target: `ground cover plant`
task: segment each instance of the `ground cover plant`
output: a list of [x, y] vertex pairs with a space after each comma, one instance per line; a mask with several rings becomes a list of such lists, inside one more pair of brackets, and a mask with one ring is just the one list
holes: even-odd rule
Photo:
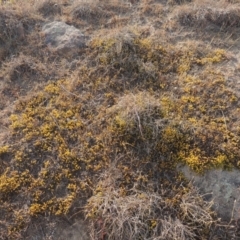
[[[51, 1], [3, 1], [0, 10], [1, 21], [0, 26], [0, 112], [0, 239], [67, 239], [64, 234], [70, 229], [72, 237], [87, 239], [170, 239], [237, 239], [239, 230], [236, 220], [230, 219], [227, 223], [222, 221], [212, 207], [212, 203], [204, 196], [177, 170], [177, 166], [186, 164], [199, 175], [210, 169], [217, 168], [229, 169], [239, 168], [240, 116], [239, 100], [240, 86], [237, 80], [239, 69], [237, 50], [239, 6], [237, 2], [218, 1], [217, 8], [215, 1], [157, 1], [151, 0], [127, 1]], [[45, 45], [41, 31], [43, 24], [54, 20], [63, 21], [78, 28], [89, 36], [87, 47], [77, 56], [71, 58], [54, 53]], [[80, 235], [70, 227], [79, 222], [84, 226]]]

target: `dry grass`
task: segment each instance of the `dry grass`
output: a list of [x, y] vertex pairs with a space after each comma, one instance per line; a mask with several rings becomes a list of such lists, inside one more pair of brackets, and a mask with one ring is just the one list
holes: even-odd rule
[[198, 4], [199, 3], [191, 5], [186, 5], [179, 7], [176, 11], [176, 15], [180, 24], [184, 26], [207, 28], [211, 27], [212, 24], [217, 28], [224, 30], [229, 30], [228, 31], [232, 28], [239, 28], [240, 12], [239, 6], [227, 5], [221, 4], [214, 6], [207, 3], [203, 4], [202, 3]]
[[191, 2], [195, 2], [192, 0], [170, 0], [169, 3], [170, 4], [178, 4], [178, 5], [182, 4], [186, 4]]
[[[205, 235], [214, 223], [214, 221], [211, 210], [212, 203], [204, 202], [196, 190], [191, 187], [185, 193], [183, 186], [178, 188], [177, 192], [171, 193], [165, 188], [160, 188], [158, 192], [151, 192], [138, 190], [136, 186], [126, 192], [117, 184], [117, 172], [112, 169], [104, 174], [102, 179], [96, 187], [93, 196], [89, 199], [85, 208], [86, 216], [90, 219], [91, 225], [91, 238], [94, 239], [150, 239], [179, 239], [184, 240], [189, 239], [205, 239]], [[176, 196], [172, 199], [168, 199], [171, 194]]]
[[0, 11], [1, 20], [0, 25], [0, 32], [1, 30], [0, 39], [0, 54], [1, 60], [4, 60], [11, 52], [12, 54], [12, 50], [16, 48], [17, 43], [23, 42], [24, 41], [25, 31], [23, 26], [23, 22], [22, 22], [18, 20], [22, 17], [10, 10], [6, 10], [2, 9]]
[[[126, 4], [124, 4], [124, 2], [117, 0], [113, 0], [115, 1], [77, 1], [69, 8], [70, 14], [71, 18], [72, 16], [71, 22], [75, 25], [79, 22], [89, 27], [91, 26], [95, 29], [101, 27], [112, 27], [117, 26], [116, 21], [120, 26], [121, 24], [122, 19], [128, 20], [128, 14], [131, 9], [130, 10], [130, 5]], [[114, 22], [115, 22], [114, 26], [112, 26], [113, 21]]]
[[45, 17], [59, 15], [63, 14], [62, 13], [62, 5], [60, 1], [60, 3], [56, 1], [52, 1], [46, 0], [48, 1], [44, 1], [40, 2], [38, 6], [37, 7], [37, 11]]
[[[230, 76], [236, 80], [237, 70], [225, 71], [233, 62], [234, 51], [230, 53], [229, 47], [239, 36], [239, 7], [236, 2], [222, 1], [215, 3], [208, 1], [162, 1], [152, 0], [130, 1], [112, 1], [54, 0], [30, 1], [21, 0], [16, 2], [8, 1], [0, 6], [0, 129], [0, 238], [6, 240], [60, 239], [63, 228], [85, 219], [86, 228], [91, 234], [90, 238], [98, 240], [109, 239], [165, 239], [169, 240], [202, 239], [230, 239], [237, 235], [237, 224], [225, 224], [211, 211], [212, 202], [208, 202], [175, 168], [179, 163], [188, 165], [198, 173], [214, 167], [239, 168], [240, 119], [239, 100], [240, 87], [229, 83]], [[45, 44], [41, 30], [45, 23], [54, 20], [63, 21], [80, 29], [90, 40], [86, 49], [73, 58], [59, 55], [50, 51]], [[218, 45], [219, 32], [229, 34], [230, 29], [235, 33], [222, 40], [227, 47], [223, 50]], [[208, 26], [218, 30], [208, 35]], [[201, 31], [207, 38], [199, 38]], [[210, 36], [212, 41], [204, 42]]]

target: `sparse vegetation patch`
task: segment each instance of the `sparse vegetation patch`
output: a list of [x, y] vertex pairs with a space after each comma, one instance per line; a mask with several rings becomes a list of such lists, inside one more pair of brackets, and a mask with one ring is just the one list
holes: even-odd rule
[[[6, 134], [0, 145], [0, 239], [34, 239], [35, 234], [40, 239], [58, 239], [60, 226], [74, 223], [80, 219], [86, 222], [89, 239], [150, 239], [188, 240], [197, 239], [228, 239], [236, 235], [237, 227], [232, 218], [229, 225], [221, 221], [213, 210], [211, 203], [177, 171], [177, 165], [186, 165], [199, 174], [214, 168], [239, 168], [239, 149], [240, 137], [239, 118], [240, 114], [238, 89], [233, 89], [221, 67], [230, 63], [229, 48], [216, 47], [202, 41], [188, 40], [179, 43], [176, 30], [168, 28], [170, 19], [164, 19], [169, 14], [174, 14], [182, 9], [174, 19], [184, 26], [199, 26], [210, 22], [223, 28], [238, 28], [236, 21], [237, 10], [229, 18], [226, 12], [209, 8], [193, 8], [197, 1], [173, 1], [166, 3], [155, 1], [132, 1], [125, 4], [119, 1], [99, 1], [95, 2], [73, 1], [61, 1], [57, 4], [53, 1], [43, 1], [39, 4], [33, 0], [32, 15], [39, 19], [39, 25], [26, 30], [24, 12], [17, 3], [7, 3], [0, 7], [4, 24], [13, 21], [0, 36], [0, 47], [8, 43], [7, 37], [15, 41], [10, 43], [8, 52], [1, 58], [0, 93], [6, 101], [1, 103], [1, 109], [6, 110], [10, 101], [13, 109], [0, 114], [1, 125], [0, 130]], [[91, 37], [86, 47], [72, 57], [60, 56], [48, 49], [40, 32], [44, 21], [38, 14], [50, 21], [63, 21], [73, 25]], [[15, 28], [16, 19], [22, 19], [25, 40], [16, 46], [20, 40]], [[151, 25], [157, 14], [162, 22], [162, 31]], [[155, 14], [151, 15], [154, 9], [146, 6], [150, 3], [157, 7]], [[218, 238], [221, 231], [225, 232], [226, 238]]]

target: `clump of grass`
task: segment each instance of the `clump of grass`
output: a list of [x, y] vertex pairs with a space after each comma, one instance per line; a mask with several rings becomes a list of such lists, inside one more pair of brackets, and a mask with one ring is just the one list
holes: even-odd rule
[[122, 80], [114, 83], [113, 90], [120, 88], [116, 85], [124, 84], [126, 89], [132, 89], [133, 87], [149, 89], [155, 90], [159, 88], [167, 88], [172, 80], [166, 81], [166, 77], [169, 73], [174, 74], [182, 75], [189, 73], [192, 69], [200, 64], [205, 65], [219, 63], [225, 59], [225, 54], [223, 50], [211, 50], [204, 55], [200, 53], [194, 45], [187, 47], [176, 47], [166, 43], [162, 43], [152, 37], [141, 37], [141, 31], [137, 31], [133, 29], [117, 34], [114, 33], [107, 37], [98, 36], [92, 39], [90, 46], [92, 50], [91, 63], [91, 67], [95, 67], [92, 73], [98, 75], [103, 72], [104, 76], [107, 76], [111, 78], [110, 87], [116, 78]]
[[[33, 81], [32, 79], [35, 77], [39, 79], [42, 78], [42, 79], [47, 76], [45, 75], [44, 77], [44, 71], [46, 75], [46, 69], [44, 65], [39, 62], [39, 60], [30, 56], [26, 56], [22, 54], [20, 54], [20, 55], [16, 57], [11, 59], [9, 62], [5, 62], [5, 63], [2, 69], [3, 71], [1, 75], [6, 75], [6, 77], [5, 78], [13, 83], [17, 83], [18, 81], [19, 85], [21, 81]], [[23, 80], [20, 79], [25, 79]]]
[[158, 192], [144, 191], [138, 190], [135, 186], [126, 192], [118, 185], [117, 175], [114, 171], [105, 173], [103, 178], [95, 189], [93, 196], [89, 199], [85, 209], [86, 216], [91, 223], [90, 229], [92, 238], [103, 239], [103, 238], [112, 239], [183, 239], [204, 239], [206, 235], [210, 230], [215, 221], [211, 208], [212, 203], [204, 201], [197, 191], [190, 186], [186, 189], [181, 186], [177, 189], [169, 191], [163, 187], [159, 187]]
[[47, 0], [43, 1], [39, 1], [41, 2], [39, 4], [38, 2], [37, 11], [45, 17], [53, 16], [56, 15], [60, 15], [62, 12], [62, 6], [61, 1], [58, 1]]
[[74, 18], [80, 18], [86, 20], [95, 20], [95, 21], [100, 19], [103, 18], [111, 17], [113, 15], [109, 12], [105, 11], [99, 6], [100, 4], [96, 2], [92, 1], [89, 2], [82, 2], [72, 13]]
[[177, 12], [177, 16], [179, 23], [183, 25], [184, 26], [192, 26], [203, 27], [205, 28], [211, 26], [209, 25], [214, 25], [214, 26], [219, 28], [224, 29], [238, 28], [240, 25], [239, 26], [240, 14], [240, 9], [236, 6], [229, 5], [229, 6], [221, 8], [222, 7], [209, 6], [202, 4], [198, 4], [200, 5], [196, 5], [194, 9], [190, 5], [188, 6], [184, 6], [178, 9]]
[[[48, 77], [53, 77], [56, 73], [55, 68], [55, 64], [46, 66], [45, 63], [41, 62], [36, 56], [31, 56], [31, 54], [27, 55], [23, 54], [19, 54], [19, 55], [5, 61], [1, 69], [0, 78], [4, 79], [4, 86], [2, 92], [2, 99], [11, 97], [10, 98], [14, 101], [20, 97], [18, 96], [23, 96], [34, 88], [38, 82], [46, 82]], [[9, 102], [3, 100], [1, 104], [6, 107], [9, 103]], [[60, 74], [60, 72], [57, 73]]]
[[[120, 143], [115, 143], [124, 149], [128, 149], [138, 155], [140, 160], [147, 158], [149, 162], [154, 161], [161, 162], [162, 167], [173, 166], [180, 161], [186, 163], [193, 169], [198, 172], [202, 172], [207, 169], [215, 167], [221, 167], [230, 168], [236, 164], [236, 157], [239, 154], [236, 145], [238, 141], [238, 137], [230, 133], [226, 126], [226, 120], [221, 116], [212, 122], [204, 123], [208, 120], [199, 115], [199, 119], [193, 117], [197, 111], [204, 111], [209, 106], [203, 98], [194, 97], [194, 93], [189, 95], [185, 93], [180, 100], [171, 100], [165, 96], [159, 101], [154, 97], [145, 92], [141, 92], [137, 94], [128, 94], [121, 98], [116, 105], [108, 109], [108, 113], [112, 122], [111, 127], [113, 134]], [[231, 103], [227, 101], [230, 105], [225, 107], [224, 111], [230, 111]], [[157, 157], [165, 159], [165, 161], [156, 160]], [[210, 85], [208, 89], [212, 93], [211, 88], [215, 86]], [[196, 83], [192, 80], [189, 87], [192, 83], [195, 87]], [[223, 86], [223, 91], [229, 92]], [[228, 97], [233, 98], [232, 93]], [[215, 110], [211, 114], [216, 114]], [[184, 100], [184, 104], [180, 103]], [[228, 141], [224, 141], [226, 137]], [[198, 90], [202, 89], [199, 86]], [[142, 168], [140, 163], [139, 168]]]
[[169, 0], [168, 3], [171, 4], [176, 4], [180, 5], [181, 4], [186, 4], [194, 1], [192, 0]]
[[72, 5], [72, 9], [71, 16], [74, 18], [72, 19], [77, 21], [78, 19], [83, 20], [89, 23], [89, 24], [93, 23], [96, 25], [106, 24], [108, 19], [113, 17], [117, 15], [120, 15], [127, 12], [128, 10], [128, 6], [123, 4], [121, 1], [114, 0], [116, 1], [103, 2], [97, 1], [84, 1], [76, 2], [76, 3]]
[[12, 49], [12, 48], [16, 47], [17, 43], [22, 42], [24, 41], [25, 29], [24, 31], [23, 22], [25, 20], [21, 19], [21, 18], [20, 14], [9, 9], [5, 10], [1, 8], [0, 9], [0, 16], [2, 20], [0, 23], [0, 59], [2, 60], [6, 58], [9, 54]]

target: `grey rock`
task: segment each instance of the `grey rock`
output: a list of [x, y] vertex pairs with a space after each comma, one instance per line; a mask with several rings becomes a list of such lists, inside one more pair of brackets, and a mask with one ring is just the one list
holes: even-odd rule
[[63, 22], [57, 21], [53, 21], [53, 22], [45, 24], [42, 29], [43, 34], [44, 32], [45, 40], [45, 44], [53, 51], [58, 53], [62, 55], [71, 56], [75, 54], [81, 49], [86, 47], [86, 38], [82, 32], [78, 29]]
[[87, 226], [83, 221], [78, 221], [72, 225], [65, 228], [61, 230], [59, 228], [59, 235], [57, 235], [57, 239], [60, 240], [89, 240], [90, 238]]
[[195, 174], [188, 166], [183, 166], [178, 169], [184, 174], [187, 179], [192, 180], [193, 185], [199, 188], [199, 189], [202, 194], [206, 194], [207, 200], [213, 200], [214, 204], [214, 209], [218, 214], [221, 219], [226, 221], [230, 221], [231, 219], [236, 221], [240, 219], [240, 171], [235, 169], [231, 171], [227, 171], [219, 169], [214, 169], [208, 171], [202, 175]]

